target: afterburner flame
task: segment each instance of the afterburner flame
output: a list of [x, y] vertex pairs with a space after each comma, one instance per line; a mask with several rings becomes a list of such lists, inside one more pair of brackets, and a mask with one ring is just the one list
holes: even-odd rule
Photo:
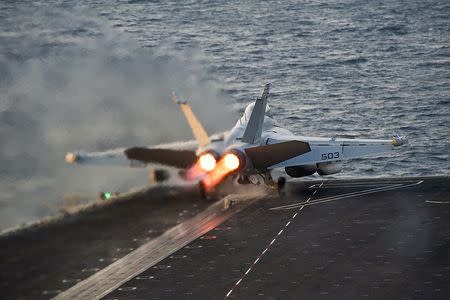
[[214, 156], [210, 153], [205, 153], [200, 156], [198, 161], [200, 166], [202, 170], [208, 172], [213, 170], [216, 166], [216, 160]]
[[236, 153], [231, 152], [224, 155], [217, 163], [214, 169], [207, 174], [202, 180], [202, 182], [206, 189], [212, 188], [218, 184], [226, 177], [231, 173], [235, 172], [237, 170], [241, 167], [241, 161]]
[[222, 158], [217, 164], [216, 168], [207, 174], [206, 175], [202, 180], [203, 183], [206, 188], [209, 189], [215, 186], [223, 180], [226, 176], [232, 172], [232, 171], [225, 166], [224, 161]]
[[206, 173], [202, 169], [200, 166], [198, 160], [196, 164], [195, 164], [185, 172], [184, 176], [185, 180], [190, 181], [198, 180], [202, 178]]
[[232, 153], [227, 153], [223, 158], [224, 163], [225, 167], [229, 169], [231, 171], [233, 171], [239, 168], [240, 164], [240, 162], [239, 158], [236, 154]]

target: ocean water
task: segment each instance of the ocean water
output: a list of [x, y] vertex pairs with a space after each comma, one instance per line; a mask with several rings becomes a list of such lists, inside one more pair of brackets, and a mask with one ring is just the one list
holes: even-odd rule
[[449, 174], [450, 58], [450, 3], [444, 0], [424, 1], [321, 0], [295, 1], [9, 1], [0, 1], [0, 225], [2, 229], [57, 213], [65, 198], [77, 195], [93, 200], [99, 190], [126, 190], [147, 184], [146, 170], [111, 168], [80, 168], [63, 164], [65, 151], [76, 149], [98, 150], [131, 145], [146, 145], [192, 138], [188, 129], [169, 96], [173, 88], [188, 98], [210, 133], [231, 127], [247, 103], [261, 92], [264, 83], [273, 82], [269, 101], [276, 119], [287, 128], [300, 135], [384, 138], [400, 133], [408, 136], [410, 143], [391, 154], [377, 158], [346, 163], [343, 172], [333, 177], [408, 176]]

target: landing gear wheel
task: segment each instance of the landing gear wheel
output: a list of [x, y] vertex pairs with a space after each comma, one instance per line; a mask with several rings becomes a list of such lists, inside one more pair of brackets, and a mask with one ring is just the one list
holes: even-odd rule
[[240, 184], [251, 184], [251, 181], [250, 181], [248, 176], [239, 176], [237, 180], [237, 183]]
[[278, 194], [280, 195], [284, 195], [284, 189], [286, 184], [286, 180], [285, 177], [279, 177], [277, 181], [277, 186]]

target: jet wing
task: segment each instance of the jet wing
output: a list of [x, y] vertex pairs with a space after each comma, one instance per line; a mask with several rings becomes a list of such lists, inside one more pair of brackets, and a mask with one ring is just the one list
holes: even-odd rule
[[143, 147], [122, 148], [98, 152], [94, 152], [76, 151], [67, 153], [65, 158], [66, 162], [74, 164], [89, 165], [120, 166], [144, 167], [148, 164], [159, 164], [184, 169], [188, 168], [196, 162], [196, 150], [198, 146], [197, 141], [189, 141], [185, 142], [180, 142]]
[[270, 167], [292, 158], [303, 155], [311, 151], [309, 144], [301, 141], [291, 140], [293, 141], [289, 141], [253, 147], [245, 149], [245, 152], [252, 162], [254, 169], [261, 171], [266, 170]]
[[370, 155], [374, 155], [392, 151], [393, 147], [402, 145], [406, 142], [406, 138], [397, 136], [390, 140], [364, 139], [345, 139], [304, 137], [296, 136], [287, 136], [274, 139], [270, 138], [266, 139], [266, 145], [248, 148], [245, 150], [252, 162], [255, 169], [260, 170], [282, 168], [294, 166], [352, 159]]

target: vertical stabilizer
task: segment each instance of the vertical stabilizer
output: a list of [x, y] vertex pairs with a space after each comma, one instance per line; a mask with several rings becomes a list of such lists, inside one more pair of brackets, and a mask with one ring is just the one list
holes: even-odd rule
[[187, 101], [173, 93], [173, 100], [178, 104], [179, 104], [182, 111], [183, 112], [188, 123], [191, 128], [193, 134], [199, 145], [202, 147], [210, 143], [210, 140], [204, 128], [198, 119], [197, 119]]
[[242, 138], [242, 142], [253, 144], [260, 142], [262, 131], [265, 114], [267, 104], [267, 100], [269, 93], [270, 83], [266, 83], [265, 87], [261, 97], [256, 99], [255, 104], [250, 117], [246, 128]]

